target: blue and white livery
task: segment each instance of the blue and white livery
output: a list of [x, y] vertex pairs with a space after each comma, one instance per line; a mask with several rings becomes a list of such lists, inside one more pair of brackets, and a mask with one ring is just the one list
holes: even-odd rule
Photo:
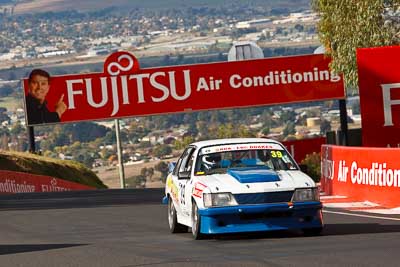
[[247, 232], [279, 230], [301, 230], [306, 234], [319, 234], [323, 228], [322, 211], [322, 205], [319, 199], [319, 192], [313, 180], [302, 172], [282, 144], [273, 140], [254, 138], [238, 138], [196, 142], [187, 147], [177, 162], [172, 165], [166, 183], [164, 203], [168, 203], [168, 220], [171, 233], [186, 232], [190, 226], [194, 239], [200, 239], [210, 234], [217, 234]]

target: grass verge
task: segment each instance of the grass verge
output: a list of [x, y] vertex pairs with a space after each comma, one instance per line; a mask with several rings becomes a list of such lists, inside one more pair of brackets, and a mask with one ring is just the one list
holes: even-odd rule
[[63, 160], [59, 160], [41, 156], [39, 155], [28, 153], [18, 152], [0, 151], [0, 169], [5, 170], [22, 172], [53, 177], [97, 188], [107, 188], [94, 172], [78, 162]]

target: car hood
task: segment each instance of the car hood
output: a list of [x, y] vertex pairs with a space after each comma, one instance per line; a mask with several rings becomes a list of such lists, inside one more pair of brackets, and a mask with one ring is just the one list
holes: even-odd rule
[[268, 168], [250, 167], [246, 168], [232, 168], [227, 170], [227, 173], [241, 183], [250, 183], [271, 182], [275, 182], [280, 181], [280, 178], [278, 174], [274, 171]]
[[204, 176], [198, 176], [197, 180], [206, 186], [211, 193], [226, 192], [231, 192], [235, 194], [244, 193], [250, 193], [276, 191], [287, 191], [299, 188], [315, 187], [314, 181], [308, 176], [302, 172], [297, 170], [283, 171], [275, 171], [268, 169], [260, 168], [254, 169], [256, 168], [233, 168], [228, 170], [226, 174], [215, 174]]

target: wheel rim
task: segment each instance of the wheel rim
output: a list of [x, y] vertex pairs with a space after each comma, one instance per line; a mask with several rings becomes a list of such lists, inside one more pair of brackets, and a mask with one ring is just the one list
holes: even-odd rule
[[195, 205], [194, 204], [193, 211], [193, 218], [192, 231], [194, 235], [196, 234], [197, 230], [198, 214], [197, 210], [197, 206]]
[[174, 210], [172, 202], [170, 199], [168, 206], [168, 218], [169, 226], [172, 230], [173, 224], [174, 211], [173, 208]]

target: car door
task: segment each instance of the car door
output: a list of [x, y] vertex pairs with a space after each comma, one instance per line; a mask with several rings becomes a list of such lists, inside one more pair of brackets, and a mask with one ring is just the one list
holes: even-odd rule
[[172, 174], [172, 178], [174, 182], [178, 188], [177, 204], [176, 209], [178, 213], [185, 216], [189, 216], [190, 212], [189, 207], [191, 206], [190, 199], [191, 191], [190, 182], [192, 166], [194, 161], [194, 155], [195, 147], [188, 147], [183, 153], [178, 161], [176, 166]]

